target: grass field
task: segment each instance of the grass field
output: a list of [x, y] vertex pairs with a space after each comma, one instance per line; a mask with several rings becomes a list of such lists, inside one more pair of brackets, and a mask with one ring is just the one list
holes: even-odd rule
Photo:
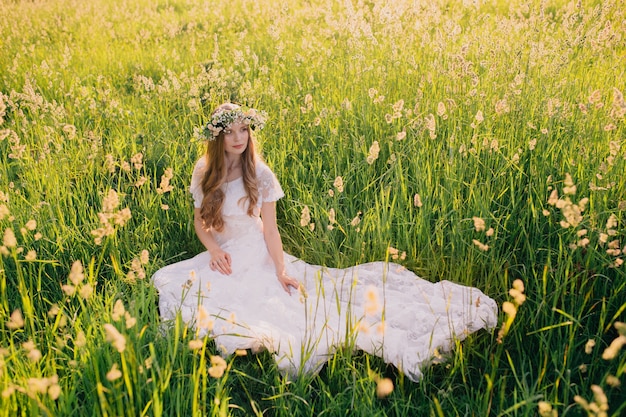
[[[0, 0], [0, 335], [0, 415], [160, 416], [164, 415], [369, 416], [623, 416], [626, 410], [626, 259], [626, 12], [620, 1], [500, 1], [318, 0], [298, 1]], [[210, 338], [195, 343], [196, 334], [181, 324], [165, 335], [160, 332], [157, 295], [148, 278], [159, 268], [202, 251], [193, 231], [191, 197], [187, 190], [193, 164], [205, 150], [195, 131], [213, 107], [227, 99], [268, 111], [270, 118], [257, 138], [265, 159], [276, 173], [287, 195], [277, 206], [285, 250], [312, 263], [343, 267], [389, 257], [391, 247], [407, 253], [402, 264], [430, 281], [446, 279], [478, 287], [501, 305], [500, 328], [475, 334], [457, 346], [447, 362], [430, 367], [416, 384], [377, 358], [349, 350], [334, 355], [320, 374], [290, 381], [281, 377], [268, 353], [230, 358], [224, 367], [209, 361], [218, 351]], [[376, 396], [377, 380], [391, 378], [395, 388], [387, 397]], [[301, 225], [304, 207], [310, 211], [310, 224]], [[524, 283], [524, 296], [512, 286], [516, 279]]]

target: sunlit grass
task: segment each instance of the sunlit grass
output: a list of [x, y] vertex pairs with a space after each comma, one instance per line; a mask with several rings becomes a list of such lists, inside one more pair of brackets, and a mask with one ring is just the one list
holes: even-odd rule
[[[624, 388], [626, 303], [624, 220], [626, 208], [625, 50], [624, 11], [619, 2], [354, 2], [316, 1], [311, 2], [59, 1], [0, 3], [0, 308], [0, 415], [338, 415], [350, 410], [353, 415], [591, 415], [608, 407], [607, 415], [618, 416], [626, 411]], [[193, 164], [204, 150], [193, 131], [216, 104], [229, 99], [266, 110], [271, 117], [257, 141], [287, 194], [277, 207], [285, 250], [311, 263], [342, 267], [387, 258], [391, 246], [407, 257], [395, 260], [429, 280], [446, 279], [478, 287], [502, 305], [501, 329], [475, 334], [458, 346], [445, 363], [428, 368], [421, 383], [413, 383], [377, 358], [347, 350], [333, 356], [317, 376], [283, 379], [268, 353], [229, 358], [220, 378], [213, 377], [223, 365], [211, 362], [219, 347], [180, 323], [166, 330], [159, 323], [156, 292], [147, 279], [158, 267], [190, 257], [202, 249], [193, 232], [191, 199], [187, 189]], [[393, 393], [383, 399], [377, 397], [377, 384], [385, 378], [393, 380]], [[523, 282], [526, 300], [519, 304], [509, 292], [517, 278]], [[310, 218], [301, 224], [304, 206]]]

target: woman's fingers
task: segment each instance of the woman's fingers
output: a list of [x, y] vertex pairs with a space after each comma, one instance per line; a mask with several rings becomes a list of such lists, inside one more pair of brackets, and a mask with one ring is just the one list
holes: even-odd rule
[[231, 261], [231, 256], [227, 253], [222, 254], [224, 255], [215, 258], [211, 260], [209, 265], [211, 270], [220, 272], [221, 274], [228, 275], [232, 274]]

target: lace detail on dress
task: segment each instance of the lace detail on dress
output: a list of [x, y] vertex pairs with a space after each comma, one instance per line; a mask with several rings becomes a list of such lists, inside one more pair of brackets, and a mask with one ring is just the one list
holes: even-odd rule
[[267, 165], [259, 161], [256, 167], [257, 180], [260, 199], [263, 202], [271, 202], [276, 201], [284, 196], [284, 193], [275, 175]]

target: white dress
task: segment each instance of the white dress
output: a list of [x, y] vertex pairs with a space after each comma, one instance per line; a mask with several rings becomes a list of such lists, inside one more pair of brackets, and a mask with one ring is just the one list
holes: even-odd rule
[[[301, 372], [317, 372], [338, 347], [351, 347], [382, 357], [385, 362], [394, 364], [412, 380], [419, 381], [424, 367], [452, 348], [455, 342], [482, 328], [494, 328], [497, 323], [497, 304], [478, 289], [444, 281], [433, 283], [422, 279], [398, 264], [381, 262], [368, 263], [345, 269], [337, 269], [308, 264], [288, 254], [284, 254], [287, 273], [302, 283], [302, 290], [291, 295], [284, 291], [276, 278], [274, 265], [266, 248], [260, 216], [247, 216], [243, 180], [239, 178], [224, 184], [225, 200], [223, 210], [224, 232], [214, 234], [218, 244], [232, 257], [232, 275], [226, 276], [209, 268], [210, 255], [206, 251], [190, 259], [166, 266], [154, 273], [153, 282], [158, 290], [160, 314], [164, 320], [172, 320], [179, 311], [183, 321], [196, 328], [201, 335], [210, 332], [222, 354], [229, 355], [238, 349], [267, 350], [272, 352], [281, 372], [294, 376]], [[264, 202], [276, 201], [284, 195], [275, 175], [265, 164], [259, 161], [256, 168], [260, 195], [258, 207]], [[200, 180], [205, 169], [205, 161], [203, 157], [195, 166], [190, 188], [195, 206], [199, 208], [202, 198]]]

